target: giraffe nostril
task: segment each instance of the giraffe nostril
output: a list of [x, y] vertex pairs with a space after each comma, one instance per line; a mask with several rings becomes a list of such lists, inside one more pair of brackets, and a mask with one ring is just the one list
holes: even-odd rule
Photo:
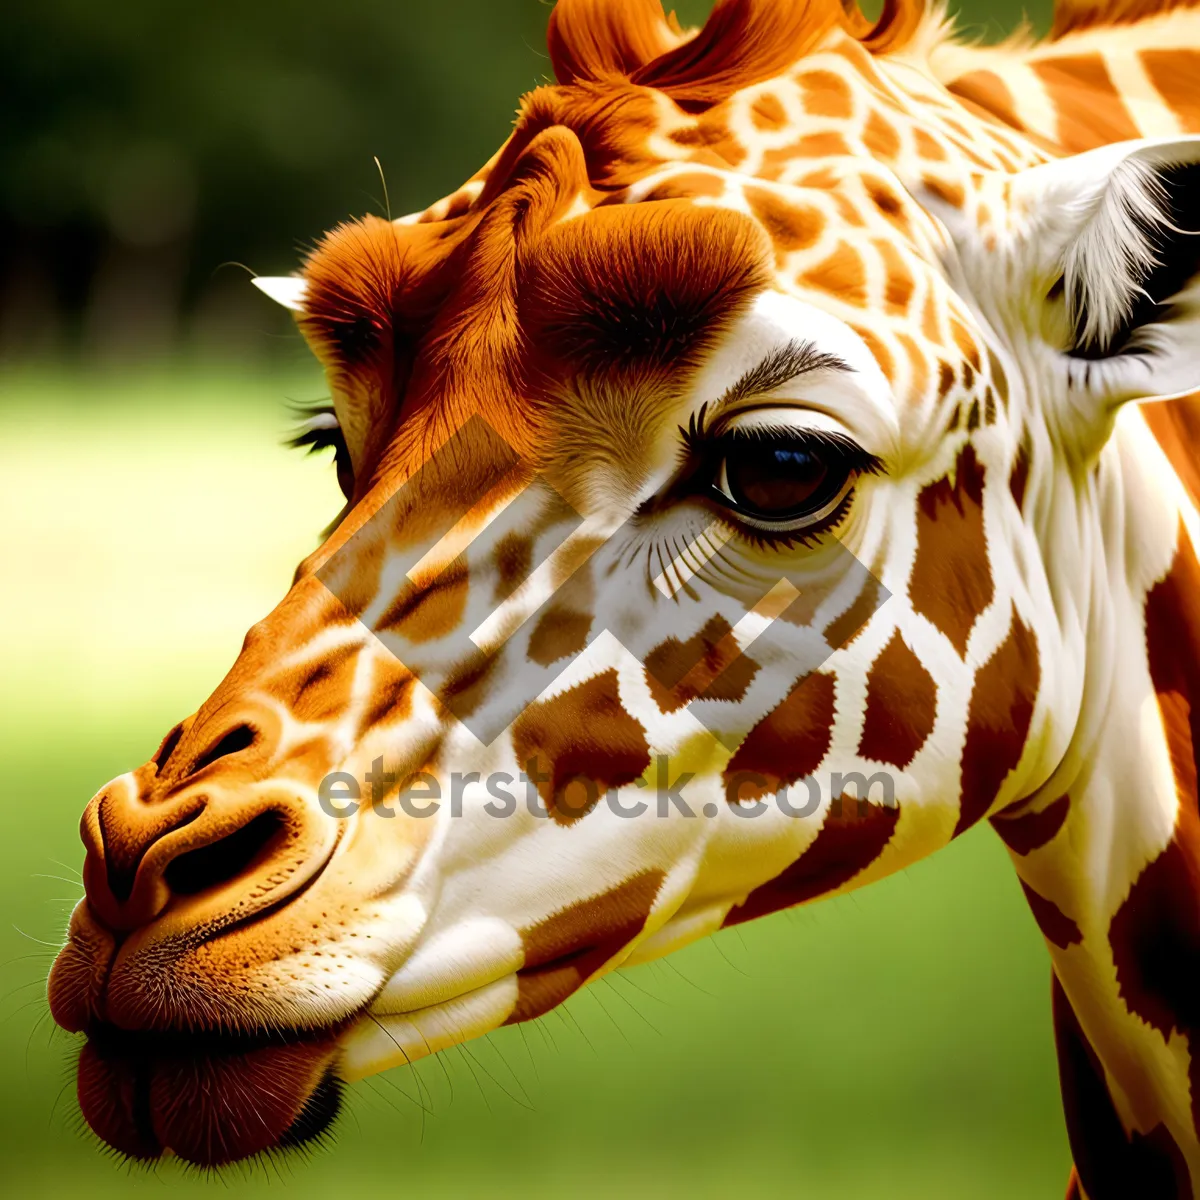
[[187, 775], [192, 776], [218, 760], [237, 753], [254, 745], [258, 737], [258, 731], [251, 725], [243, 723], [230, 730], [215, 744], [197, 758], [192, 764]]
[[180, 722], [166, 736], [152, 759], [155, 765], [157, 772], [161, 772], [166, 765], [183, 735], [183, 726]]
[[139, 868], [146, 853], [152, 845], [163, 837], [180, 829], [193, 822], [203, 810], [207, 802], [206, 797], [200, 796], [189, 809], [179, 813], [166, 824], [157, 828], [152, 835], [133, 845], [123, 843], [119, 837], [113, 837], [113, 822], [101, 816], [101, 835], [105, 850], [105, 872], [109, 891], [118, 902], [123, 903], [130, 898]]
[[274, 810], [266, 810], [226, 837], [181, 855], [169, 864], [164, 872], [164, 878], [171, 891], [178, 895], [192, 895], [230, 881], [245, 871], [284, 830], [285, 824], [282, 815]]

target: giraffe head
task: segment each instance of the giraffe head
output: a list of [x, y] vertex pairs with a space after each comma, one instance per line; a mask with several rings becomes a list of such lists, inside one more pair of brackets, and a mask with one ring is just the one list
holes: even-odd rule
[[394, 223], [367, 217], [328, 234], [297, 278], [264, 285], [292, 308], [329, 377], [334, 407], [314, 416], [301, 441], [335, 447], [347, 507], [278, 607], [250, 631], [229, 676], [144, 766], [107, 784], [84, 812], [86, 890], [49, 984], [57, 1023], [89, 1035], [79, 1066], [80, 1106], [96, 1134], [125, 1154], [217, 1164], [315, 1136], [335, 1115], [340, 1084], [546, 1011], [603, 971], [659, 955], [718, 928], [869, 881], [910, 863], [1046, 781], [1068, 740], [1084, 667], [1058, 616], [1063, 595], [1042, 520], [1062, 474], [1101, 450], [1120, 400], [1184, 387], [1188, 306], [1154, 326], [1134, 294], [1180, 284], [1137, 275], [1133, 237], [1165, 237], [1191, 146], [1139, 146], [1066, 164], [942, 89], [928, 65], [945, 31], [914, 6], [889, 4], [876, 27], [827, 0], [722, 0], [702, 31], [682, 32], [652, 0], [560, 0], [549, 33], [557, 84], [526, 96], [512, 138], [469, 183], [422, 214]]

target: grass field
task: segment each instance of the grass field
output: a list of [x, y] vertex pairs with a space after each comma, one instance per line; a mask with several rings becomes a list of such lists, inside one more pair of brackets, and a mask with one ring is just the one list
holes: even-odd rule
[[29, 373], [0, 380], [0, 540], [0, 762], [4, 792], [0, 832], [0, 993], [0, 1189], [13, 1196], [243, 1195], [516, 1196], [722, 1197], [732, 1195], [858, 1199], [1060, 1197], [1069, 1167], [1050, 1032], [1048, 960], [998, 840], [981, 828], [930, 861], [859, 894], [761, 921], [603, 983], [542, 1020], [356, 1087], [329, 1150], [209, 1180], [166, 1162], [152, 1173], [113, 1163], [78, 1126], [70, 1077], [72, 1039], [51, 1030], [41, 983], [78, 887], [78, 818], [88, 797], [109, 777], [146, 759], [167, 727], [202, 700], [234, 658], [245, 629], [283, 594], [294, 565], [339, 506], [331, 468], [278, 447], [290, 419], [282, 401], [321, 395], [315, 375], [242, 379], [180, 372], [136, 381]]

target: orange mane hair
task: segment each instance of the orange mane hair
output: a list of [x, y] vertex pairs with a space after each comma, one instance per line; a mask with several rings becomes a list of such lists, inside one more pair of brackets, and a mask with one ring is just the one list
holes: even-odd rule
[[735, 91], [778, 74], [811, 50], [822, 37], [839, 26], [856, 36], [873, 52], [882, 53], [908, 42], [926, 12], [925, 0], [886, 0], [879, 20], [872, 25], [851, 0], [718, 0], [702, 29], [684, 32], [673, 15], [665, 16], [660, 0], [559, 0], [550, 17], [547, 46], [559, 84], [624, 80], [636, 86], [657, 88], [687, 111], [700, 111], [723, 101]]
[[1200, 0], [1097, 0], [1056, 0], [1051, 33], [1051, 39], [1058, 39], [1070, 33], [1097, 27], [1132, 24], [1179, 9], [1193, 8], [1200, 5]]

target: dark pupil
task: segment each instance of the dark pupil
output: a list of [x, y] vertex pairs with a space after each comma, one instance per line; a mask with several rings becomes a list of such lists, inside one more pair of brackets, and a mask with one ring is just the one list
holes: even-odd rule
[[813, 454], [803, 449], [765, 443], [760, 446], [744, 446], [731, 451], [726, 459], [726, 476], [730, 493], [736, 503], [758, 513], [777, 515], [800, 511], [812, 506], [812, 498], [821, 492], [828, 475], [827, 465]]

